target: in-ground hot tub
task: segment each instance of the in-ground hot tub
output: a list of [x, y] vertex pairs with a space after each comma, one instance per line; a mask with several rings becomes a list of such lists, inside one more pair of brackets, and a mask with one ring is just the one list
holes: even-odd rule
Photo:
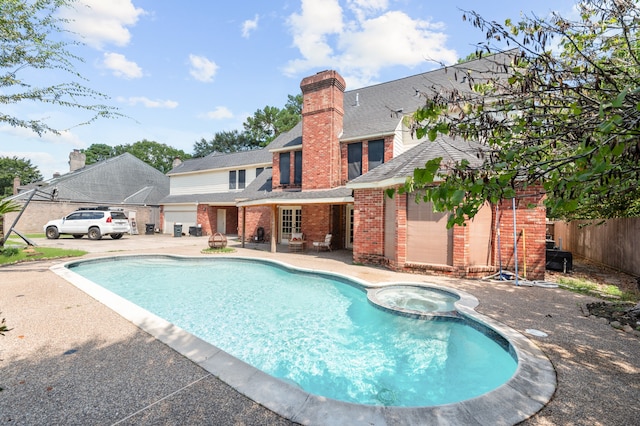
[[412, 314], [416, 316], [458, 316], [455, 304], [461, 297], [449, 292], [431, 287], [424, 287], [413, 285], [396, 285], [368, 291], [368, 296], [369, 300], [379, 307], [390, 310], [395, 312], [399, 311], [405, 314]]

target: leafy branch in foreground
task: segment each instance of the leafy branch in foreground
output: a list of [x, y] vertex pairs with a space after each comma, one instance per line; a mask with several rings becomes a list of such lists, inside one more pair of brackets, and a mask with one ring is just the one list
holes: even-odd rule
[[[580, 18], [572, 21], [555, 14], [546, 20], [535, 17], [524, 17], [517, 23], [508, 20], [502, 25], [486, 20], [474, 12], [466, 12], [464, 17], [486, 33], [486, 41], [477, 45], [477, 56], [485, 56], [486, 69], [474, 69], [477, 60], [451, 67], [455, 83], [450, 89], [428, 92], [425, 106], [416, 112], [412, 125], [415, 135], [433, 140], [439, 135], [481, 142], [488, 147], [481, 155], [485, 162], [481, 166], [467, 164], [439, 165], [439, 173], [416, 172], [403, 191], [425, 190], [425, 198], [454, 213], [449, 223], [463, 224], [465, 216], [473, 216], [482, 202], [514, 197], [516, 190], [547, 193], [546, 204], [549, 216], [557, 218], [605, 218], [632, 215], [640, 210], [640, 193], [636, 190], [640, 176], [640, 43], [638, 36], [640, 10], [635, 1], [587, 0], [579, 4]], [[501, 51], [493, 45], [496, 41], [512, 49], [494, 56], [487, 55]], [[433, 169], [435, 161], [425, 167]], [[555, 41], [557, 50], [551, 48]]]
[[6, 325], [6, 319], [4, 318], [3, 317], [1, 321], [0, 319], [0, 335], [3, 336], [5, 335], [5, 332], [7, 332], [11, 330]]
[[[22, 104], [26, 101], [42, 103], [66, 108], [81, 109], [89, 112], [88, 119], [76, 125], [88, 124], [100, 118], [112, 118], [121, 117], [116, 108], [99, 103], [92, 103], [97, 99], [106, 99], [106, 96], [81, 84], [78, 80], [85, 80], [74, 68], [74, 62], [82, 62], [82, 58], [72, 53], [69, 48], [81, 44], [76, 42], [55, 41], [56, 36], [67, 32], [63, 27], [67, 20], [59, 17], [58, 12], [63, 8], [72, 7], [76, 0], [35, 0], [31, 1], [4, 0], [0, 2], [0, 105]], [[57, 134], [63, 129], [54, 128], [41, 119], [23, 118], [0, 111], [0, 121], [12, 126], [30, 129], [39, 135], [49, 132]], [[49, 82], [60, 72], [69, 75], [72, 81], [47, 84], [40, 86], [31, 84], [27, 79], [35, 75], [46, 75]]]

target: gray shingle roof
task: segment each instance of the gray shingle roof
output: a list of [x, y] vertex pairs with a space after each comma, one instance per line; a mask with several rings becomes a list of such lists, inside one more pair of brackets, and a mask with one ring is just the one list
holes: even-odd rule
[[438, 137], [434, 142], [424, 141], [409, 150], [348, 183], [347, 187], [365, 187], [392, 179], [403, 180], [413, 175], [414, 169], [424, 166], [427, 161], [441, 157], [443, 163], [458, 163], [465, 158], [473, 166], [480, 166], [484, 160], [484, 153], [488, 147], [479, 143], [446, 137]]
[[241, 200], [240, 205], [243, 203], [250, 203], [260, 201], [267, 203], [271, 200], [275, 200], [279, 203], [286, 201], [293, 203], [305, 201], [320, 200], [337, 200], [352, 197], [352, 190], [344, 187], [336, 188], [328, 190], [300, 191], [272, 191], [272, 169], [265, 169], [266, 170], [248, 186], [238, 199]]
[[276, 150], [290, 148], [294, 147], [298, 147], [302, 145], [302, 122], [299, 122], [296, 126], [287, 132], [280, 135], [269, 144], [266, 148], [268, 150]]
[[170, 175], [200, 171], [226, 168], [235, 167], [240, 167], [252, 164], [272, 164], [272, 155], [266, 148], [259, 149], [225, 154], [211, 154], [204, 157], [186, 160], [182, 163], [167, 173]]
[[[65, 174], [42, 183], [37, 194], [32, 200], [49, 200], [54, 199], [58, 201], [83, 202], [107, 204], [138, 204], [159, 205], [160, 200], [169, 193], [169, 177], [127, 152], [119, 156], [102, 161]], [[28, 198], [28, 193], [21, 193], [11, 198], [22, 200]]]
[[161, 200], [161, 204], [199, 203], [205, 203], [213, 205], [235, 205], [236, 199], [241, 198], [242, 192], [226, 192], [222, 193], [209, 193], [170, 195]]
[[[467, 73], [479, 78], [483, 75], [494, 77], [505, 69], [500, 65], [508, 61], [515, 51], [503, 53], [439, 69], [416, 75], [379, 84], [347, 91], [344, 95], [344, 118], [342, 140], [352, 140], [368, 136], [393, 134], [404, 115], [410, 115], [425, 104], [425, 95], [431, 95], [444, 88], [456, 88], [462, 91], [469, 91], [469, 81], [462, 77]], [[281, 135], [269, 145], [266, 149], [294, 148], [302, 144], [302, 124], [300, 123], [289, 132]]]

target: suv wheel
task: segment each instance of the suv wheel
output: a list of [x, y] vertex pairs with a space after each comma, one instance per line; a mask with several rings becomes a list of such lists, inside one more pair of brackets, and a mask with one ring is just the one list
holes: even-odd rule
[[91, 240], [100, 240], [102, 236], [99, 228], [97, 227], [93, 227], [88, 230], [88, 238]]
[[118, 239], [122, 238], [123, 234], [124, 233], [120, 233], [116, 234], [111, 234], [111, 238], [114, 239]]
[[58, 239], [59, 237], [59, 233], [56, 227], [52, 226], [51, 226], [46, 229], [46, 235], [47, 239]]

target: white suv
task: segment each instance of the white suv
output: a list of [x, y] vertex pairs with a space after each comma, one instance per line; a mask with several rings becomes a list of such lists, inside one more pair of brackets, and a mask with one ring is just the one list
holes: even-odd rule
[[92, 208], [81, 208], [61, 219], [49, 221], [44, 227], [44, 231], [48, 239], [57, 239], [62, 234], [71, 234], [75, 238], [81, 238], [86, 234], [90, 240], [99, 240], [104, 235], [110, 235], [112, 239], [119, 239], [126, 233], [130, 232], [130, 227], [128, 219], [122, 210], [113, 210], [107, 207], [96, 207]]

